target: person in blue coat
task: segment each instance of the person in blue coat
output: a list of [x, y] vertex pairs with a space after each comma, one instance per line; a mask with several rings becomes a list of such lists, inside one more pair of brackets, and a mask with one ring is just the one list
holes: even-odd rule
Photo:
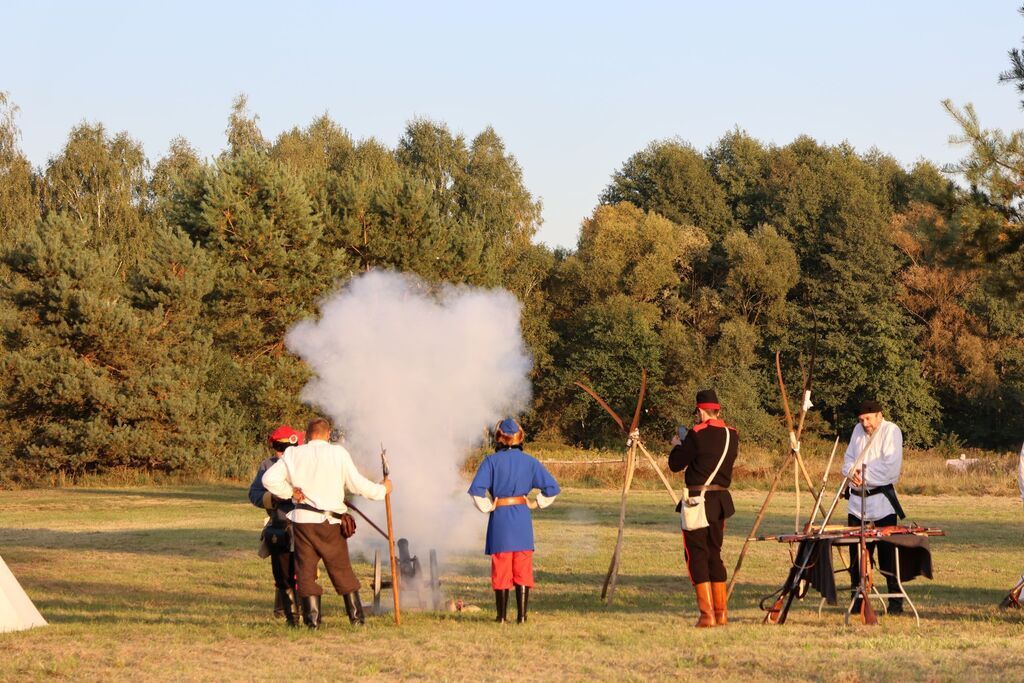
[[[496, 600], [497, 622], [506, 622], [509, 593], [514, 586], [517, 600], [517, 623], [526, 623], [530, 589], [534, 586], [532, 563], [534, 544], [531, 510], [548, 507], [560, 492], [560, 487], [545, 467], [535, 458], [521, 450], [525, 435], [523, 429], [514, 419], [506, 418], [496, 425], [494, 437], [497, 450], [482, 461], [468, 491], [478, 508], [489, 516], [484, 553], [491, 556], [491, 578]], [[527, 496], [534, 489], [540, 490], [535, 501], [530, 501]]]
[[268, 520], [261, 534], [261, 540], [270, 556], [276, 590], [274, 616], [283, 616], [289, 625], [295, 626], [296, 597], [295, 592], [295, 558], [292, 549], [291, 527], [287, 515], [294, 507], [291, 500], [283, 500], [272, 495], [262, 484], [262, 478], [265, 472], [279, 460], [287, 448], [304, 443], [304, 434], [282, 424], [267, 437], [273, 454], [261, 462], [248, 491], [248, 498], [253, 505], [266, 510]]

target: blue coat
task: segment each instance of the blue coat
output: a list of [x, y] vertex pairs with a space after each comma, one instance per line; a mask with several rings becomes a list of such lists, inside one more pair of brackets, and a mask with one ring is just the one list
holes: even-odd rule
[[[534, 489], [539, 489], [544, 496], [553, 497], [561, 491], [554, 478], [538, 460], [518, 448], [507, 448], [487, 456], [482, 462], [468, 491], [471, 496], [486, 497], [488, 492], [495, 498], [524, 496]], [[503, 552], [534, 550], [533, 530], [530, 510], [524, 505], [511, 505], [497, 508], [489, 514], [485, 551], [488, 555]]]

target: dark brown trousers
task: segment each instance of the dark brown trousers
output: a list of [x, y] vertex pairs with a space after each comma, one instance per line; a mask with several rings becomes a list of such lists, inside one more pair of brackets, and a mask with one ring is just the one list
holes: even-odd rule
[[322, 558], [329, 577], [337, 593], [342, 595], [354, 592], [360, 588], [360, 584], [352, 569], [346, 539], [341, 535], [340, 526], [325, 521], [319, 524], [305, 523], [292, 523], [296, 561], [297, 585], [297, 593], [299, 597], [319, 596], [323, 594], [323, 589], [317, 582], [317, 566]]

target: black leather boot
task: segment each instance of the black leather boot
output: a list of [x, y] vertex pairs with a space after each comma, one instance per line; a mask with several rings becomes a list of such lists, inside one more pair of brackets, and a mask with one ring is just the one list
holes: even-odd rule
[[503, 589], [501, 590], [495, 590], [496, 606], [497, 616], [495, 620], [498, 623], [502, 623], [506, 622], [507, 611], [510, 589]]
[[280, 618], [285, 616], [285, 603], [282, 589], [277, 588], [275, 593], [274, 616]]
[[363, 609], [358, 591], [342, 595], [344, 601], [346, 612], [351, 624], [361, 626], [365, 624], [365, 619]]
[[516, 585], [515, 588], [517, 607], [517, 623], [519, 624], [526, 623], [530, 588], [522, 586]]
[[321, 604], [321, 596], [305, 596], [300, 598], [302, 608], [303, 620], [306, 626], [314, 630], [319, 628], [321, 621], [321, 614], [320, 610]]
[[275, 603], [275, 616], [283, 616], [289, 626], [296, 626], [296, 601], [293, 589], [284, 589], [278, 588]]

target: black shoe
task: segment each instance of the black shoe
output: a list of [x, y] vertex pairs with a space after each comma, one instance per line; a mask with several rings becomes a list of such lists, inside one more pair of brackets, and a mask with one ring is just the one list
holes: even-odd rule
[[283, 616], [289, 626], [296, 626], [296, 601], [293, 589], [284, 589], [278, 588], [277, 591], [275, 605], [275, 616]]
[[506, 622], [507, 610], [509, 595], [509, 589], [503, 589], [501, 590], [495, 590], [496, 606], [497, 615], [495, 621], [498, 623], [502, 623]]
[[300, 598], [302, 608], [303, 620], [307, 627], [314, 630], [319, 628], [321, 623], [321, 596], [304, 596]]
[[516, 585], [515, 590], [517, 606], [517, 623], [519, 624], [526, 623], [530, 588], [522, 586]]
[[363, 609], [358, 591], [342, 595], [344, 601], [346, 612], [351, 624], [363, 626], [365, 622]]
[[902, 599], [890, 599], [888, 604], [887, 615], [902, 615], [904, 612], [903, 607], [903, 603]]
[[[862, 600], [858, 597], [853, 600], [852, 606], [850, 612], [852, 614], [859, 614], [861, 610]], [[850, 597], [854, 597], [858, 594], [855, 591]]]

